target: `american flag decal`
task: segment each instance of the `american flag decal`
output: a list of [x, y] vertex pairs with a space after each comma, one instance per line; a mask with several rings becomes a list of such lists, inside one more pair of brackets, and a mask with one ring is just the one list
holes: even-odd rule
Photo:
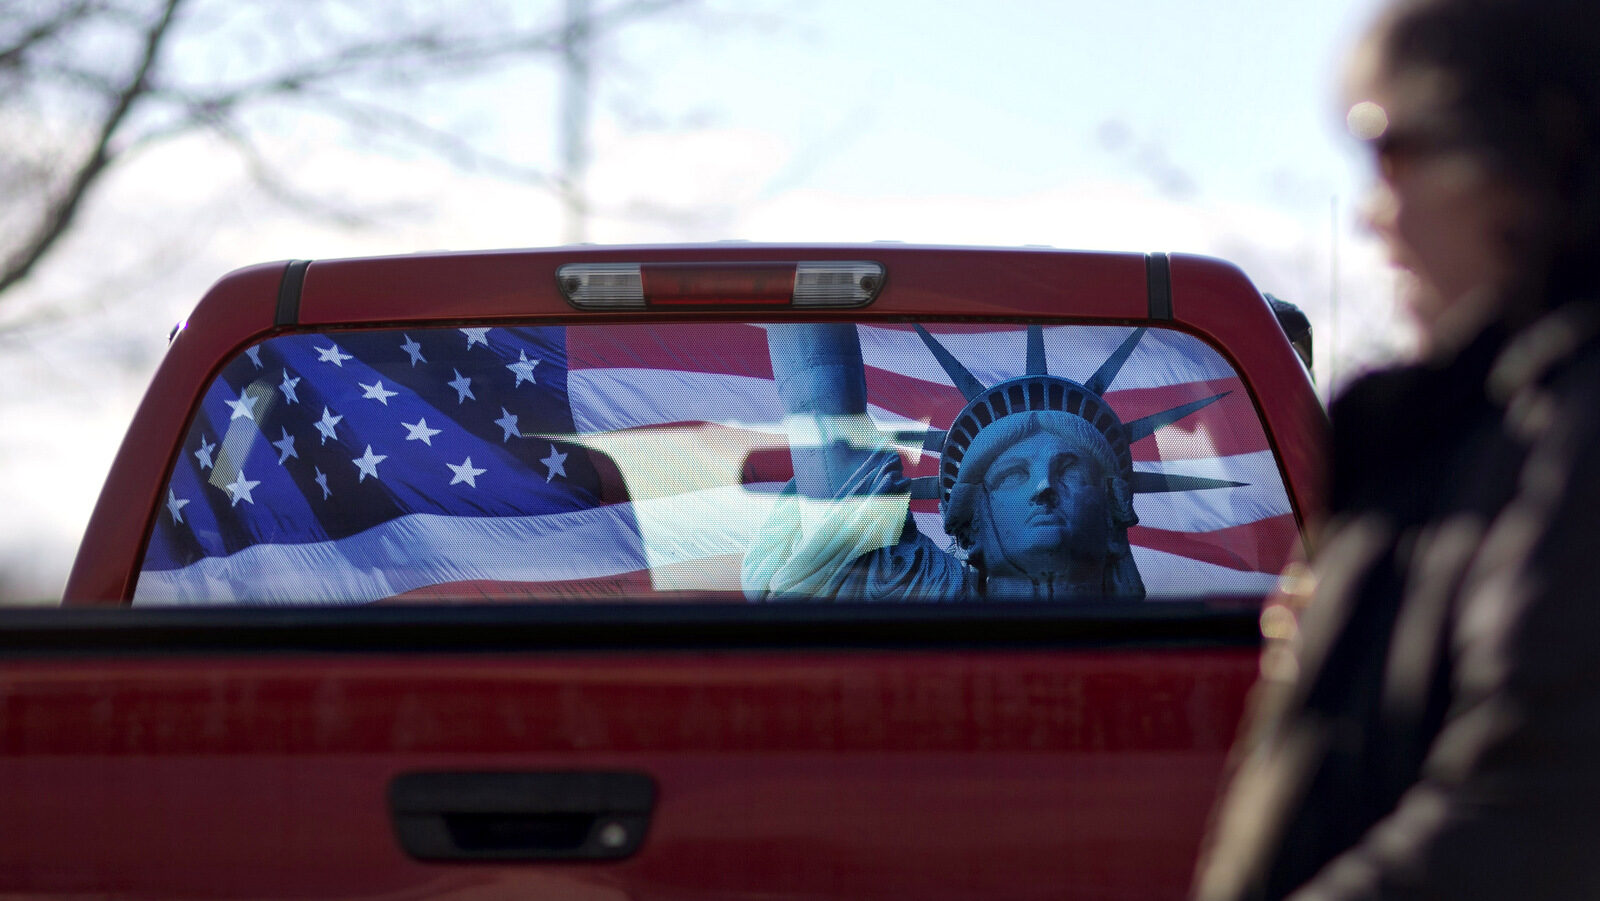
[[[391, 598], [495, 597], [547, 599], [616, 599], [663, 591], [739, 593], [739, 562], [790, 472], [782, 410], [760, 325], [695, 323], [549, 327], [388, 329], [287, 335], [266, 340], [230, 362], [204, 395], [166, 485], [134, 599], [136, 604], [359, 603]], [[1151, 328], [1105, 397], [1124, 422], [1226, 392], [1225, 398], [1132, 444], [1135, 470], [1234, 482], [1234, 486], [1140, 495], [1131, 540], [1150, 598], [1266, 591], [1300, 539], [1276, 461], [1239, 376], [1212, 348], [1186, 333]], [[870, 414], [886, 433], [946, 428], [965, 401], [910, 325], [860, 325]], [[1026, 342], [1024, 326], [930, 324], [928, 330], [986, 385], [1017, 375]], [[1125, 326], [1058, 326], [1045, 329], [1049, 371], [1082, 380], [1130, 333]], [[911, 504], [917, 527], [946, 545], [935, 500]], [[906, 445], [903, 455], [908, 476], [934, 475], [938, 457]]]

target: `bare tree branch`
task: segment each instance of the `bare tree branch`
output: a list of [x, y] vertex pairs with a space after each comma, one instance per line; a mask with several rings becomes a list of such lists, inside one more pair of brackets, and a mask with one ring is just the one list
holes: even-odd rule
[[[149, 98], [175, 102], [202, 116], [224, 112], [269, 97], [292, 95], [330, 82], [341, 81], [403, 63], [412, 71], [427, 70], [434, 78], [444, 73], [473, 71], [498, 64], [509, 58], [560, 51], [566, 26], [556, 25], [545, 29], [474, 35], [443, 36], [431, 30], [347, 44], [326, 55], [254, 80], [206, 92], [163, 84], [152, 85]], [[595, 26], [608, 26], [687, 5], [692, 0], [629, 0], [592, 17]], [[168, 137], [182, 128], [170, 127], [156, 137]]]
[[469, 171], [484, 171], [503, 178], [548, 188], [554, 181], [549, 174], [537, 168], [526, 166], [482, 150], [470, 142], [399, 111], [373, 104], [367, 104], [336, 95], [320, 95], [318, 105], [330, 110], [351, 124], [398, 135], [433, 152], [456, 167]]
[[27, 52], [37, 45], [47, 41], [84, 18], [93, 4], [88, 0], [80, 0], [64, 8], [56, 15], [38, 23], [32, 28], [25, 31], [9, 44], [0, 48], [0, 69], [15, 69], [21, 65]]
[[[484, 69], [504, 62], [508, 58], [555, 53], [561, 49], [565, 26], [559, 24], [545, 28], [492, 33], [444, 35], [433, 28], [346, 44], [328, 53], [256, 79], [203, 91], [193, 87], [153, 82], [148, 95], [150, 100], [163, 100], [208, 113], [226, 111], [265, 98], [291, 94], [332, 82], [344, 82], [361, 75], [403, 66], [406, 71], [427, 72], [429, 78]], [[602, 27], [633, 20], [690, 4], [691, 0], [629, 0], [592, 17], [593, 24]]]
[[219, 119], [211, 124], [211, 129], [226, 140], [245, 160], [252, 182], [280, 203], [295, 210], [329, 220], [339, 225], [350, 228], [363, 227], [371, 224], [370, 218], [359, 211], [334, 204], [321, 197], [295, 188], [291, 180], [272, 164], [243, 130], [230, 121]]
[[[568, 36], [569, 22], [498, 29], [460, 26], [473, 20], [456, 12], [433, 14], [433, 21], [391, 22], [386, 8], [374, 15], [374, 29], [350, 38], [331, 28], [315, 41], [287, 40], [278, 54], [262, 57], [255, 73], [219, 83], [162, 59], [174, 53], [179, 9], [194, 5], [185, 0], [143, 0], [152, 10], [117, 0], [56, 0], [57, 9], [25, 24], [10, 24], [0, 44], [0, 79], [17, 88], [0, 94], [0, 108], [36, 103], [52, 113], [41, 120], [59, 122], [60, 98], [90, 99], [103, 108], [81, 142], [86, 149], [77, 163], [63, 169], [57, 147], [0, 161], [17, 172], [40, 171], [10, 221], [27, 222], [0, 240], [0, 297], [28, 276], [75, 225], [95, 184], [133, 151], [197, 131], [212, 131], [240, 153], [253, 181], [271, 196], [293, 208], [347, 225], [359, 223], [360, 214], [314, 199], [263, 152], [262, 136], [245, 117], [250, 110], [278, 103], [328, 116], [355, 130], [399, 138], [456, 166], [562, 191], [561, 177], [479, 149], [474, 143], [382, 101], [386, 92], [452, 77], [469, 77], [521, 59], [558, 56]], [[697, 0], [619, 0], [583, 17], [595, 33], [692, 4]], [[76, 52], [75, 40], [95, 45], [117, 31], [135, 38], [140, 48], [130, 76], [120, 77], [100, 65], [114, 54]], [[187, 13], [180, 21], [201, 29], [200, 20]]]
[[140, 61], [102, 122], [92, 151], [76, 173], [63, 195], [52, 203], [50, 209], [29, 238], [0, 265], [0, 294], [27, 276], [43, 256], [67, 231], [80, 209], [88, 190], [115, 157], [110, 143], [137, 100], [148, 89], [147, 80], [168, 35], [177, 10], [185, 0], [165, 0], [160, 16], [146, 33]]

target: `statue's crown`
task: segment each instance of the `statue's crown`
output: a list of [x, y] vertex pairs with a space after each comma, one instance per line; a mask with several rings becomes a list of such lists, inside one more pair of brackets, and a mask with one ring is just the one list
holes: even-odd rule
[[968, 449], [983, 429], [1006, 417], [1036, 411], [1055, 411], [1078, 417], [1089, 423], [1105, 439], [1116, 462], [1117, 474], [1137, 493], [1237, 486], [1236, 482], [1184, 476], [1169, 476], [1153, 472], [1134, 472], [1132, 465], [1131, 443], [1226, 396], [1227, 392], [1201, 398], [1125, 424], [1103, 396], [1148, 330], [1137, 326], [1084, 383], [1047, 373], [1043, 329], [1037, 325], [1027, 326], [1026, 374], [986, 387], [920, 324], [915, 326], [918, 333], [967, 402], [939, 442], [941, 456], [938, 495], [942, 509], [947, 506]]
[[1120, 475], [1127, 479], [1132, 473], [1132, 462], [1127, 431], [1120, 419], [1100, 394], [1077, 382], [1062, 377], [1045, 374], [1022, 376], [997, 383], [970, 400], [953, 421], [945, 437], [941, 452], [940, 483], [941, 499], [947, 499], [956, 482], [962, 461], [972, 442], [982, 430], [999, 419], [1028, 412], [1047, 411], [1063, 412], [1084, 419], [1104, 437], [1112, 452]]

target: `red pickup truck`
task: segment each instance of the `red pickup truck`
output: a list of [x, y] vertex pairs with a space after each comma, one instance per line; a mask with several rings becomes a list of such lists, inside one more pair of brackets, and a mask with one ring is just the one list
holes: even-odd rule
[[66, 589], [66, 609], [0, 614], [0, 893], [9, 897], [340, 898], [1146, 898], [1182, 896], [1225, 753], [1255, 673], [1259, 607], [1318, 509], [1317, 460], [1324, 420], [1306, 371], [1266, 300], [1235, 267], [1202, 257], [964, 248], [718, 244], [713, 246], [581, 248], [267, 264], [232, 273], [212, 289], [175, 336], [111, 470]]

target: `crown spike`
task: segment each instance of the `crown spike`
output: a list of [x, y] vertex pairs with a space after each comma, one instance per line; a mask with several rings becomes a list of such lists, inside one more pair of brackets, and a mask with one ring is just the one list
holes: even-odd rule
[[938, 429], [920, 429], [918, 430], [896, 430], [889, 433], [891, 439], [895, 444], [910, 445], [918, 445], [923, 451], [936, 452], [941, 450], [947, 434], [946, 430]]
[[1125, 424], [1128, 432], [1130, 444], [1148, 436], [1161, 427], [1171, 424], [1227, 396], [1232, 392], [1221, 393], [1194, 401]]
[[1146, 471], [1135, 471], [1130, 475], [1129, 484], [1132, 492], [1138, 494], [1152, 493], [1183, 492], [1218, 488], [1245, 487], [1248, 483], [1198, 476], [1178, 475]]
[[1118, 348], [1102, 364], [1088, 381], [1083, 384], [1094, 394], [1103, 396], [1109, 386], [1115, 379], [1146, 331], [1148, 327], [1136, 327]]
[[1030, 376], [1041, 375], [1048, 375], [1042, 326], [1036, 325], [1028, 325], [1027, 332], [1026, 373]]
[[956, 387], [969, 402], [981, 395], [987, 388], [920, 324], [912, 325]]

